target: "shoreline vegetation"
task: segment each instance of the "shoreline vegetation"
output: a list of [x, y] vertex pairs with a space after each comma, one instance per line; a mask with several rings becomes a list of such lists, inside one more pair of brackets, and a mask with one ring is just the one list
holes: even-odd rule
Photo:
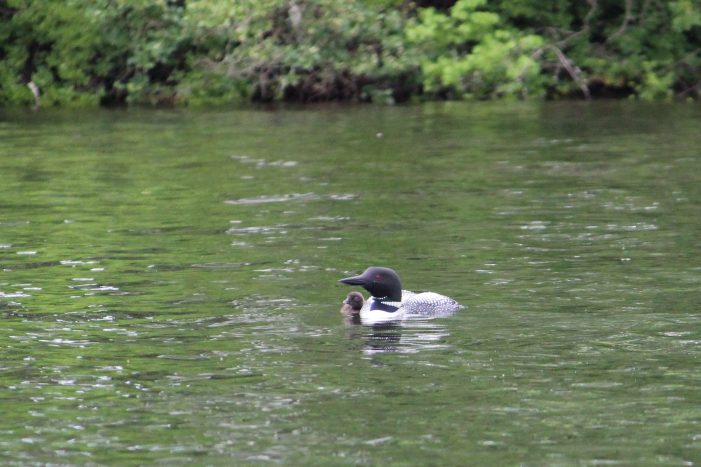
[[697, 0], [401, 0], [121, 0], [67, 0], [59, 2], [32, 0], [0, 0], [0, 106], [112, 106], [135, 105], [159, 106], [212, 105], [247, 102], [285, 102], [361, 101], [391, 104], [419, 100], [521, 98], [552, 99], [633, 98], [645, 100], [701, 98], [701, 3]]

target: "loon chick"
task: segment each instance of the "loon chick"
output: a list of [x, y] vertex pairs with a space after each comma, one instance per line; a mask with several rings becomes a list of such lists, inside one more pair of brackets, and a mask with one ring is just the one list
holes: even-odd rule
[[342, 303], [341, 312], [344, 316], [349, 317], [358, 316], [365, 302], [364, 298], [362, 294], [354, 291], [349, 293], [346, 298]]
[[445, 316], [453, 313], [463, 307], [459, 303], [448, 297], [433, 292], [415, 293], [401, 289], [401, 281], [397, 273], [393, 269], [382, 267], [369, 267], [361, 275], [341, 279], [340, 282], [350, 285], [360, 285], [372, 295], [359, 312], [363, 323], [376, 323], [401, 319], [406, 315], [429, 317]]

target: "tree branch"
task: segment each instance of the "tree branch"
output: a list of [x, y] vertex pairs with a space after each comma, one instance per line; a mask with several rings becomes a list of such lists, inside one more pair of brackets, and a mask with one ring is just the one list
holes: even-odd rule
[[587, 2], [590, 6], [590, 9], [585, 16], [583, 20], [583, 26], [580, 30], [573, 32], [565, 38], [558, 41], [552, 45], [560, 49], [564, 48], [569, 42], [581, 35], [589, 31], [590, 27], [590, 22], [596, 12], [598, 8], [598, 0], [587, 0]]
[[690, 86], [681, 92], [679, 93], [679, 97], [683, 97], [691, 94], [694, 93], [701, 95], [701, 80], [696, 83]]
[[589, 11], [586, 15], [583, 20], [584, 25], [584, 29], [588, 29], [589, 27], [589, 23], [596, 12], [598, 8], [598, 0], [587, 0], [587, 2], [590, 6], [591, 7]]
[[634, 15], [632, 14], [633, 4], [633, 0], [625, 0], [625, 11], [623, 21], [620, 27], [612, 35], [607, 38], [606, 42], [609, 43], [611, 42], [624, 33], [631, 21], [635, 19]]
[[560, 65], [565, 69], [572, 79], [578, 86], [582, 92], [586, 100], [591, 100], [591, 94], [586, 81], [582, 76], [581, 70], [577, 67], [571, 61], [560, 48], [553, 44], [549, 44], [538, 49], [532, 54], [532, 58], [537, 58], [542, 55], [544, 51], [548, 49], [553, 51], [557, 57]]

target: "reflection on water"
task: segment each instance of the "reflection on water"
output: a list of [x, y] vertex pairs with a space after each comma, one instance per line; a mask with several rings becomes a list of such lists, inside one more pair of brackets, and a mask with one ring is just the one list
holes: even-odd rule
[[[614, 102], [439, 104], [407, 107], [329, 107], [271, 112], [254, 110], [115, 112], [0, 111], [0, 401], [0, 456], [7, 464], [243, 464], [326, 465], [693, 464], [699, 457], [699, 304], [700, 140], [698, 106]], [[371, 264], [394, 267], [412, 291], [437, 290], [468, 306], [451, 317], [371, 326], [343, 322], [337, 304], [348, 291], [335, 279]]]
[[348, 338], [362, 342], [362, 355], [369, 356], [380, 353], [394, 352], [407, 353], [414, 353], [422, 351], [443, 350], [448, 348], [443, 339], [449, 335], [448, 327], [433, 320], [408, 319], [400, 322], [377, 324], [370, 326], [361, 326], [357, 323], [351, 323], [355, 327], [347, 331]]

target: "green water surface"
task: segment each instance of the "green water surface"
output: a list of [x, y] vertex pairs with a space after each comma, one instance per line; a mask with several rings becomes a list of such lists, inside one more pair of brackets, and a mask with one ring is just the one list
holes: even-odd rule
[[[80, 111], [0, 112], [0, 463], [7, 465], [69, 464], [262, 465], [699, 465], [701, 452], [701, 110], [698, 105], [623, 102], [436, 104], [407, 107], [326, 107], [279, 110]], [[338, 308], [350, 288], [336, 281], [371, 265], [389, 266], [399, 271], [407, 290], [443, 292], [467, 306], [453, 317], [371, 328], [344, 323]]]

